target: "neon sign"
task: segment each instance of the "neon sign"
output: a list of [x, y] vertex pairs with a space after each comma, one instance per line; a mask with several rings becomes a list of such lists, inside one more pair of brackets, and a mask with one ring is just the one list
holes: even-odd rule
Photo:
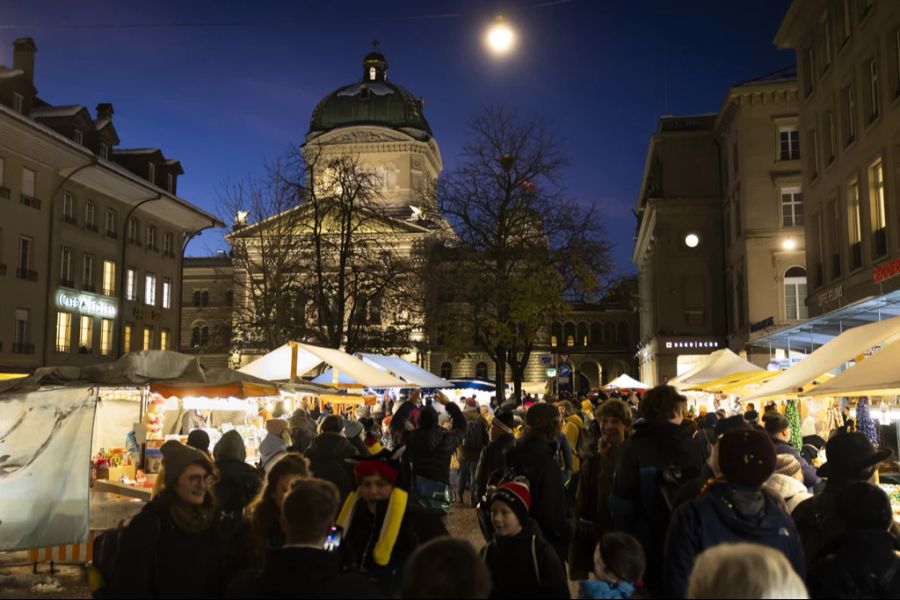
[[58, 308], [64, 309], [90, 315], [106, 318], [114, 319], [117, 312], [117, 307], [114, 301], [110, 301], [93, 294], [77, 292], [71, 292], [63, 290], [58, 290], [56, 294], [56, 303]]

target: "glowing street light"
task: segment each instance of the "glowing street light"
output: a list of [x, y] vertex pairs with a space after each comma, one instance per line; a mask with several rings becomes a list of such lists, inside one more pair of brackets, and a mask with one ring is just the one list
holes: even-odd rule
[[790, 251], [797, 249], [797, 241], [792, 238], [787, 238], [782, 244], [784, 249]]
[[512, 28], [504, 22], [502, 17], [498, 17], [494, 23], [488, 30], [485, 37], [485, 42], [489, 49], [495, 54], [500, 55], [504, 55], [510, 52], [515, 44], [515, 34]]

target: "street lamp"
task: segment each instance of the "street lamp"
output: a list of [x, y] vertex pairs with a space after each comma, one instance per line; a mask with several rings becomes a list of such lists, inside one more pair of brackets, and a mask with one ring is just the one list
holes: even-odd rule
[[488, 30], [485, 36], [485, 43], [492, 53], [499, 55], [504, 55], [509, 53], [515, 45], [515, 33], [511, 27], [504, 21], [502, 16], [498, 16], [494, 23]]

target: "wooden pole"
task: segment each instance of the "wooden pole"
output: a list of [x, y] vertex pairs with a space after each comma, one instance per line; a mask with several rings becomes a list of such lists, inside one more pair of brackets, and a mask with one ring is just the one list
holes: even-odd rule
[[291, 361], [290, 378], [290, 382], [295, 383], [297, 380], [298, 354], [298, 345], [294, 342], [290, 342], [291, 346]]

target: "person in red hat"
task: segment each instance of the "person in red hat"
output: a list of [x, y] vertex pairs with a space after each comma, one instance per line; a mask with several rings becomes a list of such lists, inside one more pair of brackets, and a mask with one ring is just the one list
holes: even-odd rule
[[501, 484], [489, 494], [491, 520], [495, 536], [481, 552], [493, 580], [492, 598], [570, 598], [565, 570], [554, 549], [542, 536], [529, 515], [531, 507], [531, 495], [528, 480], [521, 477]]

